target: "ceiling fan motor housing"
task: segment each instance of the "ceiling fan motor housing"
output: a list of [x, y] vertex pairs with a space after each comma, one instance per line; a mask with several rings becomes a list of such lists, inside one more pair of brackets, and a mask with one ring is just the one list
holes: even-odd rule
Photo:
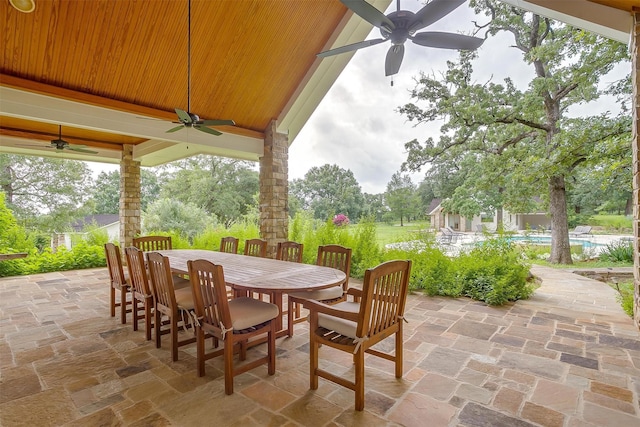
[[380, 29], [381, 35], [386, 39], [390, 39], [393, 44], [403, 44], [411, 34], [412, 36], [415, 30], [411, 31], [410, 24], [413, 21], [415, 14], [410, 11], [401, 10], [390, 13], [387, 17], [392, 21], [395, 26], [395, 28], [391, 30], [383, 26]]

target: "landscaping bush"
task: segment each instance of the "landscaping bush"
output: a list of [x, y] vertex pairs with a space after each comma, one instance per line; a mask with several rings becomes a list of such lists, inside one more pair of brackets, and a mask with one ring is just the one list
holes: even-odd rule
[[602, 261], [626, 263], [633, 263], [633, 246], [631, 241], [618, 240], [608, 244], [606, 246], [600, 253], [600, 258]]
[[633, 318], [634, 292], [634, 286], [633, 282], [625, 282], [613, 285], [612, 286], [618, 291], [617, 300], [621, 305], [626, 314]]

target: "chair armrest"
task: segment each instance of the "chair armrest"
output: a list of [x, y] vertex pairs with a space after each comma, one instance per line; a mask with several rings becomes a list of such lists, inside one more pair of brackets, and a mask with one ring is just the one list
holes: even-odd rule
[[342, 318], [356, 322], [358, 321], [359, 312], [354, 312], [342, 310], [339, 309], [334, 306], [328, 305], [315, 300], [304, 300], [303, 306], [310, 311], [310, 315], [317, 313], [321, 313], [336, 317]]

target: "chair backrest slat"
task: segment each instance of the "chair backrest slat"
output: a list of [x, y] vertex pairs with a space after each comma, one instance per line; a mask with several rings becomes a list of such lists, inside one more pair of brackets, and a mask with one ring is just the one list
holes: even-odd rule
[[237, 238], [230, 236], [221, 239], [221, 241], [219, 251], [222, 252], [231, 253], [236, 254], [238, 250], [239, 240]]
[[255, 238], [257, 239], [250, 239], [245, 241], [244, 255], [266, 258], [267, 250], [267, 242], [266, 240]]
[[141, 236], [133, 239], [133, 245], [139, 249], [145, 252], [157, 251], [162, 250], [172, 250], [172, 241], [170, 236]]
[[148, 267], [151, 279], [152, 290], [156, 303], [175, 311], [177, 308], [175, 297], [175, 291], [169, 261], [169, 259], [156, 252], [147, 253]]
[[119, 247], [112, 243], [107, 243], [104, 245], [105, 251], [105, 255], [112, 285], [120, 287], [124, 286], [126, 282], [122, 265], [122, 260]]
[[291, 241], [285, 241], [283, 242], [279, 242], [277, 246], [276, 259], [280, 260], [301, 263], [302, 261], [304, 244]]
[[408, 291], [411, 261], [396, 260], [386, 262], [374, 268], [366, 270], [363, 285], [363, 296], [360, 305], [359, 320], [356, 333], [360, 337], [374, 335], [398, 323], [403, 315]]

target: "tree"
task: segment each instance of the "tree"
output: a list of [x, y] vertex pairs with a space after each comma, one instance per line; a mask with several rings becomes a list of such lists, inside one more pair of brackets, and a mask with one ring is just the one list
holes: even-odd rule
[[403, 218], [409, 218], [410, 215], [416, 213], [420, 205], [419, 198], [416, 191], [416, 187], [409, 175], [403, 175], [399, 172], [395, 172], [392, 176], [386, 188], [385, 198], [387, 205], [394, 216], [400, 219], [400, 226], [403, 226]]
[[374, 218], [376, 222], [380, 222], [384, 220], [384, 215], [389, 211], [388, 207], [385, 205], [384, 194], [375, 194], [363, 193], [364, 205], [362, 215], [363, 216]]
[[201, 208], [209, 214], [214, 215], [227, 226], [241, 216], [246, 214], [255, 202], [254, 196], [259, 192], [259, 175], [257, 171], [251, 169], [251, 163], [242, 161], [211, 156], [200, 155], [181, 161], [172, 163], [166, 167], [166, 181], [162, 188], [161, 196], [178, 200], [186, 204], [190, 203]]
[[314, 218], [324, 220], [338, 213], [342, 213], [353, 219], [359, 218], [362, 213], [364, 200], [360, 186], [351, 171], [343, 169], [335, 165], [326, 164], [320, 167], [312, 167], [301, 180], [294, 180], [290, 186], [290, 191], [302, 204], [302, 208], [313, 211]]
[[204, 231], [207, 225], [211, 220], [205, 211], [198, 207], [192, 204], [186, 204], [174, 199], [159, 199], [148, 206], [147, 210], [143, 215], [142, 219], [144, 230], [152, 231], [176, 232], [180, 235], [186, 238], [191, 239]]
[[[478, 53], [461, 53], [458, 62], [449, 62], [441, 80], [422, 74], [412, 95], [416, 102], [407, 104], [399, 110], [411, 120], [424, 123], [441, 119], [445, 121], [438, 141], [430, 138], [421, 144], [416, 140], [407, 143], [408, 156], [403, 168], [414, 170], [428, 164], [454, 164], [465, 170], [459, 196], [473, 197], [477, 203], [474, 209], [505, 207], [512, 212], [522, 212], [523, 206], [530, 205], [533, 196], [542, 195], [549, 206], [552, 224], [552, 246], [550, 262], [571, 264], [568, 230], [566, 179], [574, 174], [578, 166], [588, 161], [596, 146], [608, 146], [610, 141], [630, 132], [631, 118], [622, 112], [616, 117], [607, 113], [589, 117], [571, 117], [567, 111], [572, 105], [596, 101], [610, 89], [599, 88], [600, 79], [617, 63], [628, 58], [625, 45], [538, 16], [492, 0], [471, 0], [476, 11], [492, 18], [485, 27], [488, 37], [504, 31], [513, 36], [515, 48], [521, 52], [523, 61], [531, 67], [535, 75], [526, 89], [518, 89], [512, 79], [506, 78], [502, 84], [492, 82], [474, 83], [472, 79], [472, 61]], [[420, 107], [419, 102], [425, 102], [427, 107]]]
[[0, 154], [0, 189], [5, 193], [7, 206], [13, 210], [18, 220], [22, 221], [27, 227], [39, 227], [46, 231], [61, 231], [70, 226], [73, 221], [86, 213], [80, 208], [87, 198], [87, 190], [91, 185], [91, 176], [87, 165], [83, 162], [71, 160]]
[[[100, 214], [119, 214], [120, 185], [120, 171], [112, 171], [110, 172], [101, 172], [96, 179], [91, 198], [93, 202], [93, 213]], [[151, 170], [144, 168], [141, 171], [141, 210], [145, 211], [150, 203], [158, 199], [160, 191], [160, 186], [156, 174]]]

